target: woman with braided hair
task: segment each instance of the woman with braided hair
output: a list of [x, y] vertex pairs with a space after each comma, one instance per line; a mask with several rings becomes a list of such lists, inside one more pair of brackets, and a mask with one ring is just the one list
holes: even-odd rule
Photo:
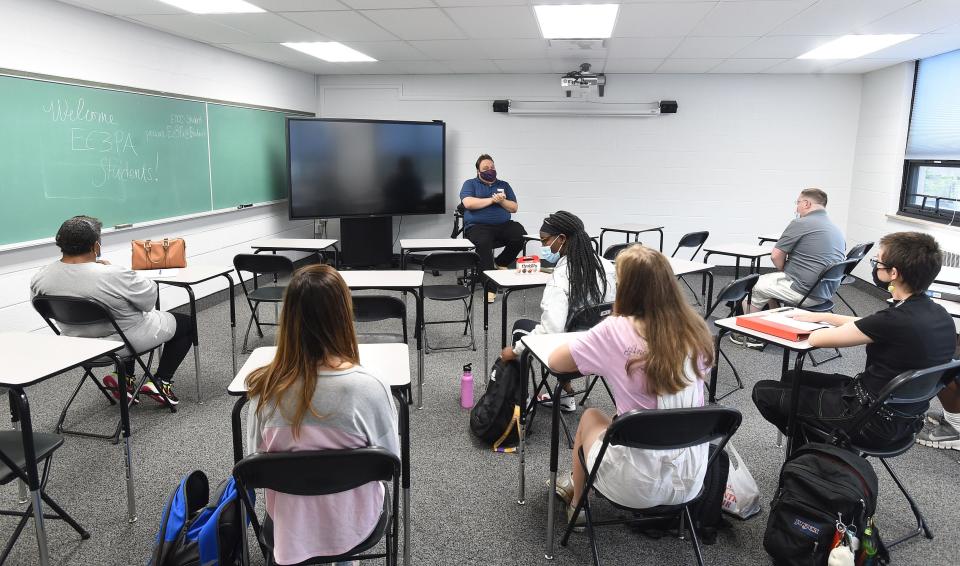
[[[501, 354], [503, 361], [518, 359], [524, 347], [519, 338], [528, 334], [546, 334], [563, 332], [570, 316], [584, 307], [614, 300], [616, 293], [615, 268], [611, 262], [598, 256], [581, 220], [575, 215], [566, 211], [558, 211], [545, 219], [540, 230], [541, 258], [556, 264], [551, 278], [546, 285], [541, 302], [542, 315], [539, 322], [527, 319], [519, 319], [513, 326], [513, 346], [505, 347]], [[577, 408], [574, 396], [564, 396], [561, 400], [561, 411], [572, 412]], [[564, 386], [567, 393], [573, 393], [569, 383]]]

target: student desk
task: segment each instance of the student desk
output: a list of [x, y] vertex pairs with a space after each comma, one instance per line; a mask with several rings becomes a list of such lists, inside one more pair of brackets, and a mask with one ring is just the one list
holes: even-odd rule
[[704, 247], [704, 262], [708, 261], [711, 255], [716, 255], [727, 256], [736, 258], [736, 263], [734, 279], [738, 279], [741, 263], [741, 259], [750, 259], [750, 269], [748, 273], [760, 273], [760, 262], [761, 258], [771, 255], [771, 251], [768, 247], [760, 245], [742, 244], [719, 244], [717, 245], [708, 245]]
[[[39, 553], [40, 565], [49, 565], [49, 559], [35, 449], [33, 441], [33, 428], [26, 388], [75, 368], [86, 362], [105, 356], [112, 357], [118, 373], [122, 372], [122, 365], [115, 353], [124, 347], [123, 342], [98, 339], [69, 337], [37, 333], [13, 332], [0, 333], [0, 387], [9, 389], [10, 408], [15, 428], [18, 424], [22, 435], [27, 475]], [[134, 522], [136, 518], [128, 407], [122, 400], [119, 404], [121, 416], [121, 433], [124, 439], [124, 461], [126, 469], [126, 485], [129, 522]]]
[[339, 272], [351, 290], [379, 290], [409, 292], [413, 294], [416, 300], [415, 331], [418, 365], [418, 409], [423, 407], [423, 394], [422, 390], [423, 382], [424, 357], [423, 344], [423, 304], [422, 291], [424, 276], [423, 271], [369, 270], [345, 270]]
[[943, 266], [934, 280], [938, 283], [955, 286], [960, 285], [960, 268], [956, 267], [951, 267]]
[[777, 242], [781, 238], [780, 234], [766, 233], [768, 234], [758, 235], [759, 244], [763, 244], [767, 242]]
[[659, 232], [659, 251], [663, 252], [663, 243], [664, 237], [663, 230], [663, 226], [629, 223], [605, 227], [601, 227], [601, 232], [599, 238], [599, 245], [602, 254], [603, 246], [603, 239], [605, 232], [610, 232], [625, 233], [627, 243], [631, 235], [635, 236], [634, 241], [638, 241], [640, 234], [646, 232]]
[[[524, 245], [524, 255], [535, 255], [539, 255], [539, 248], [536, 254], [528, 254], [527, 247], [530, 242], [538, 242], [538, 249], [541, 241], [538, 233], [537, 235], [527, 234], [523, 235]], [[590, 240], [599, 256], [601, 254], [600, 243], [599, 245], [598, 237], [594, 236], [590, 236]]]
[[[399, 344], [359, 344], [360, 361], [362, 366], [384, 379], [398, 401], [398, 426], [401, 445], [401, 486], [403, 505], [404, 564], [409, 565], [410, 543], [410, 489], [409, 398], [411, 386], [408, 345]], [[244, 432], [241, 423], [241, 411], [247, 400], [246, 378], [254, 370], [270, 363], [275, 355], [276, 347], [259, 347], [252, 352], [228, 387], [228, 394], [239, 397], [233, 407], [231, 420], [234, 458], [235, 463], [244, 458], [243, 444]]]
[[701, 274], [703, 279], [701, 294], [705, 299], [705, 312], [709, 314], [712, 303], [712, 299], [714, 287], [714, 277], [712, 271], [716, 266], [710, 264], [667, 257], [672, 270], [677, 277], [686, 275]]
[[[231, 347], [233, 372], [236, 373], [235, 333], [236, 327], [234, 282], [231, 274], [233, 267], [219, 267], [199, 264], [180, 269], [175, 276], [167, 277], [162, 276], [153, 279], [157, 285], [163, 284], [183, 288], [188, 294], [192, 322], [193, 344], [195, 363], [196, 390], [198, 403], [202, 404], [200, 382], [200, 348], [195, 295], [192, 286], [208, 281], [221, 276], [227, 278], [230, 302]], [[159, 294], [156, 306], [159, 310]]]
[[466, 239], [452, 238], [435, 238], [431, 239], [400, 239], [400, 270], [405, 269], [408, 257], [412, 252], [423, 251], [466, 251], [473, 250], [475, 246], [472, 242]]
[[[521, 339], [526, 347], [520, 359], [523, 406], [519, 416], [519, 483], [518, 504], [525, 504], [525, 451], [526, 415], [532, 402], [528, 405], [526, 399], [530, 394], [527, 387], [531, 355], [535, 358], [552, 374], [557, 378], [557, 385], [552, 394], [554, 399], [558, 399], [562, 392], [562, 384], [583, 376], [578, 373], [566, 374], [556, 372], [549, 367], [548, 360], [551, 353], [583, 332], [571, 333], [528, 335]], [[556, 402], [552, 404], [550, 448], [550, 474], [548, 492], [548, 508], [546, 524], [546, 538], [545, 557], [552, 560], [555, 540], [554, 526], [555, 514], [555, 497], [558, 464], [560, 404]]]
[[322, 261], [322, 251], [332, 247], [334, 251], [334, 259], [335, 265], [339, 266], [339, 250], [336, 245], [337, 240], [333, 239], [324, 239], [302, 238], [286, 239], [283, 238], [279, 239], [266, 239], [254, 241], [251, 245], [255, 253], [267, 251], [274, 253], [278, 251], [293, 251], [313, 253], [317, 256], [318, 260]]
[[[495, 270], [485, 270], [482, 274], [484, 282], [483, 289], [486, 293], [491, 286], [495, 289], [504, 289], [501, 304], [501, 349], [507, 346], [508, 342], [507, 317], [507, 308], [508, 298], [512, 291], [542, 287], [551, 279], [552, 275], [544, 272], [530, 273], [518, 273], [513, 270]], [[489, 380], [489, 361], [490, 357], [488, 341], [489, 305], [484, 292], [483, 299], [484, 355], [484, 378]]]
[[[783, 351], [781, 377], [788, 369], [790, 353], [795, 352], [794, 370], [798, 376], [803, 369], [804, 359], [808, 353], [816, 349], [806, 340], [796, 342], [787, 340], [737, 325], [735, 317], [717, 320], [715, 324], [719, 330], [716, 342], [715, 359], [719, 359], [719, 350], [721, 338], [728, 332], [736, 332], [751, 336], [765, 343], [781, 347]], [[797, 426], [796, 417], [799, 401], [799, 389], [802, 381], [798, 378], [793, 380], [791, 393], [790, 408], [788, 416], [786, 453], [787, 459], [792, 453], [793, 434]], [[717, 362], [711, 372], [709, 398], [709, 403], [716, 403], [716, 389], [719, 364]], [[792, 310], [792, 307], [785, 307], [780, 309], [776, 309], [754, 313], [746, 316], [762, 316], [780, 310]]]

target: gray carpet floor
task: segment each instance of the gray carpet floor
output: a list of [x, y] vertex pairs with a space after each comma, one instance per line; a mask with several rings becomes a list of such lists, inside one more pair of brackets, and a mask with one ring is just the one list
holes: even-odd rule
[[[47, 492], [91, 532], [91, 539], [83, 541], [62, 521], [47, 521], [52, 564], [115, 565], [147, 564], [165, 499], [185, 473], [201, 468], [215, 484], [229, 475], [232, 463], [230, 416], [233, 400], [225, 391], [232, 376], [227, 301], [214, 302], [199, 313], [203, 404], [196, 403], [193, 356], [188, 356], [177, 375], [177, 391], [182, 401], [177, 414], [171, 414], [148, 399], [132, 410], [133, 450], [139, 520], [127, 523], [121, 446], [102, 441], [70, 436], [54, 458]], [[426, 355], [423, 409], [411, 411], [412, 459], [412, 562], [418, 564], [549, 564], [543, 557], [549, 459], [549, 419], [545, 411], [538, 413], [527, 451], [527, 503], [517, 505], [517, 455], [496, 453], [478, 443], [468, 431], [469, 413], [458, 405], [461, 366], [475, 364], [475, 397], [482, 393], [482, 309], [475, 303], [478, 350]], [[770, 564], [761, 544], [769, 502], [775, 489], [784, 452], [775, 445], [776, 430], [762, 419], [750, 400], [750, 386], [761, 378], [776, 378], [780, 365], [781, 350], [752, 351], [727, 342], [722, 346], [741, 373], [746, 387], [722, 401], [741, 410], [745, 419], [733, 441], [757, 481], [762, 495], [763, 513], [747, 521], [731, 520], [732, 528], [721, 531], [716, 544], [702, 547], [707, 564]], [[925, 512], [936, 539], [915, 539], [892, 551], [897, 564], [960, 564], [957, 500], [960, 452], [917, 447], [891, 462]], [[606, 564], [694, 564], [690, 543], [671, 537], [653, 539], [625, 527], [609, 527], [600, 531], [601, 556]], [[73, 372], [28, 389], [36, 429], [52, 431], [62, 406], [81, 374]], [[889, 475], [876, 463], [881, 486], [878, 520], [887, 539], [911, 528], [912, 515]], [[118, 413], [88, 384], [72, 410], [70, 424], [102, 431], [113, 427]], [[556, 546], [554, 564], [587, 564], [592, 561], [585, 534], [575, 534], [567, 547]], [[525, 291], [510, 298], [510, 320], [539, 317], [539, 291]], [[821, 371], [855, 374], [864, 368], [863, 348], [846, 349], [842, 358], [816, 368]], [[16, 545], [7, 564], [37, 564], [37, 551], [31, 523]], [[883, 300], [864, 288], [844, 287], [844, 295], [862, 315], [884, 307]], [[455, 327], [433, 327], [427, 332], [439, 342], [453, 343], [462, 338]], [[428, 320], [458, 315], [456, 304], [427, 304]], [[495, 355], [500, 333], [499, 304], [491, 305], [491, 357]], [[16, 487], [12, 484], [0, 487], [0, 507], [16, 508]], [[603, 391], [593, 394], [588, 404], [613, 413], [612, 404]], [[249, 311], [238, 294], [238, 349]], [[726, 363], [720, 368], [721, 391], [735, 384]], [[9, 536], [16, 522], [11, 517], [0, 517], [0, 535]], [[570, 451], [561, 445], [561, 474], [570, 469]], [[252, 340], [253, 345], [272, 345], [273, 331], [269, 328], [264, 339]], [[579, 413], [564, 417], [574, 431]], [[414, 312], [412, 299], [408, 300], [411, 330]], [[613, 514], [617, 511], [601, 506], [597, 514]], [[263, 563], [252, 545], [253, 564]], [[411, 369], [416, 369], [415, 349], [411, 348]], [[717, 289], [730, 279], [718, 276]], [[378, 325], [367, 325], [360, 330], [379, 330]], [[440, 281], [428, 275], [427, 283]]]

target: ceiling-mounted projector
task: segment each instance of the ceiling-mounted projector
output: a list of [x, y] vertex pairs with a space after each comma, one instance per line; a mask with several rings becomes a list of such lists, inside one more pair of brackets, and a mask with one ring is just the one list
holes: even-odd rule
[[578, 97], [590, 96], [595, 91], [599, 97], [604, 97], [605, 78], [605, 74], [601, 73], [597, 74], [590, 72], [591, 63], [581, 63], [579, 70], [569, 72], [561, 78], [561, 88], [564, 92], [566, 97], [570, 98], [576, 93]]

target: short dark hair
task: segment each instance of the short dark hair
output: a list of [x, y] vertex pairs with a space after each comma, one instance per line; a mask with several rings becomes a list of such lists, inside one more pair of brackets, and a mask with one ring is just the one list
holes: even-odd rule
[[94, 246], [100, 239], [102, 224], [97, 218], [81, 215], [70, 218], [63, 223], [56, 234], [55, 242], [64, 255], [73, 256], [89, 253], [93, 250]]
[[493, 161], [493, 158], [488, 154], [483, 153], [479, 156], [476, 162], [475, 167], [479, 172], [479, 167], [482, 161], [486, 160], [490, 160]]
[[823, 190], [815, 188], [809, 188], [801, 191], [800, 196], [806, 198], [822, 206], [826, 207], [828, 200], [827, 194]]
[[881, 238], [879, 246], [883, 249], [883, 264], [889, 268], [896, 268], [900, 277], [913, 293], [925, 291], [935, 279], [941, 269], [943, 256], [938, 243], [933, 237], [928, 234], [917, 232], [899, 232], [889, 234]]

